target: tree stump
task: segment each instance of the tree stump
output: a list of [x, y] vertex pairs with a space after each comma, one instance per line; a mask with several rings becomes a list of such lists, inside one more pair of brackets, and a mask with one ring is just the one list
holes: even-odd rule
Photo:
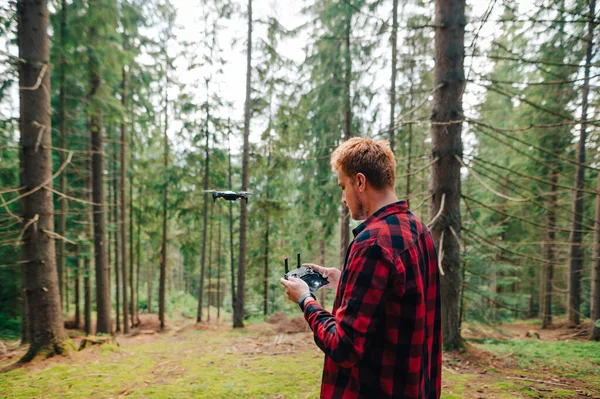
[[100, 345], [109, 344], [118, 345], [115, 340], [114, 337], [110, 336], [86, 336], [81, 342], [78, 350], [80, 351], [88, 347], [95, 345]]

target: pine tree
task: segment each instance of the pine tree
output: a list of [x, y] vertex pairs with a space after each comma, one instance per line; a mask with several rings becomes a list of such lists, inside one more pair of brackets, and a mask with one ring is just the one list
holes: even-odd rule
[[[26, 61], [19, 63], [21, 154], [21, 186], [25, 188], [25, 192], [22, 196], [22, 223], [23, 227], [22, 248], [24, 287], [27, 297], [29, 335], [31, 344], [21, 362], [30, 361], [42, 351], [46, 356], [64, 353], [66, 336], [63, 327], [58, 277], [56, 267], [52, 191], [45, 189], [52, 186], [51, 128], [50, 111], [50, 68], [49, 39], [47, 35], [48, 21], [48, 13], [46, 2], [28, 1], [17, 2], [19, 58]], [[63, 173], [68, 163], [66, 160], [59, 172]]]
[[[461, 125], [463, 116], [462, 107], [462, 95], [465, 83], [464, 76], [464, 33], [465, 1], [436, 0], [435, 39], [435, 60], [432, 121], [432, 144], [431, 157], [438, 160], [432, 165], [430, 185], [432, 196], [429, 203], [429, 216], [432, 221], [441, 210], [443, 216], [437, 218], [431, 229], [441, 259], [443, 252], [443, 260], [440, 266], [444, 273], [441, 277], [441, 293], [443, 338], [444, 346], [449, 349], [456, 349], [462, 346], [459, 324], [459, 297], [461, 284], [460, 273], [460, 248], [450, 229], [460, 234], [461, 225], [460, 212], [461, 185], [460, 164], [456, 157], [462, 157]], [[447, 238], [442, 241], [444, 234]]]

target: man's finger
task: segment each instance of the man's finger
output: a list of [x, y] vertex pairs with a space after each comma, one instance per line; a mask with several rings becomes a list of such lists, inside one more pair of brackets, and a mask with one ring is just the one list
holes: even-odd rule
[[280, 282], [283, 286], [288, 287], [289, 287], [289, 281], [283, 278], [280, 278]]
[[308, 268], [313, 269], [321, 273], [324, 273], [326, 270], [326, 268], [322, 266], [314, 264], [304, 264], [302, 265]]

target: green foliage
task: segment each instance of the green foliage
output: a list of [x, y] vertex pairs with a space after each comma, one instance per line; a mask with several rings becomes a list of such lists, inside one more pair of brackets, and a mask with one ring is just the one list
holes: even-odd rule
[[175, 292], [169, 292], [166, 299], [166, 310], [169, 317], [173, 319], [185, 318], [190, 319], [195, 318], [197, 313], [197, 300], [191, 294], [180, 291]]

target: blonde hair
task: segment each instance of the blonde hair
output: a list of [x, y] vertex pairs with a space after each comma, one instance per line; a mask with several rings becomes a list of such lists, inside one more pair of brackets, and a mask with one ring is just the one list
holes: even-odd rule
[[357, 173], [362, 173], [374, 188], [379, 189], [394, 187], [395, 179], [396, 162], [388, 141], [356, 137], [348, 140], [343, 143], [332, 153], [330, 161], [333, 171], [337, 172], [342, 171], [349, 177], [354, 179]]

